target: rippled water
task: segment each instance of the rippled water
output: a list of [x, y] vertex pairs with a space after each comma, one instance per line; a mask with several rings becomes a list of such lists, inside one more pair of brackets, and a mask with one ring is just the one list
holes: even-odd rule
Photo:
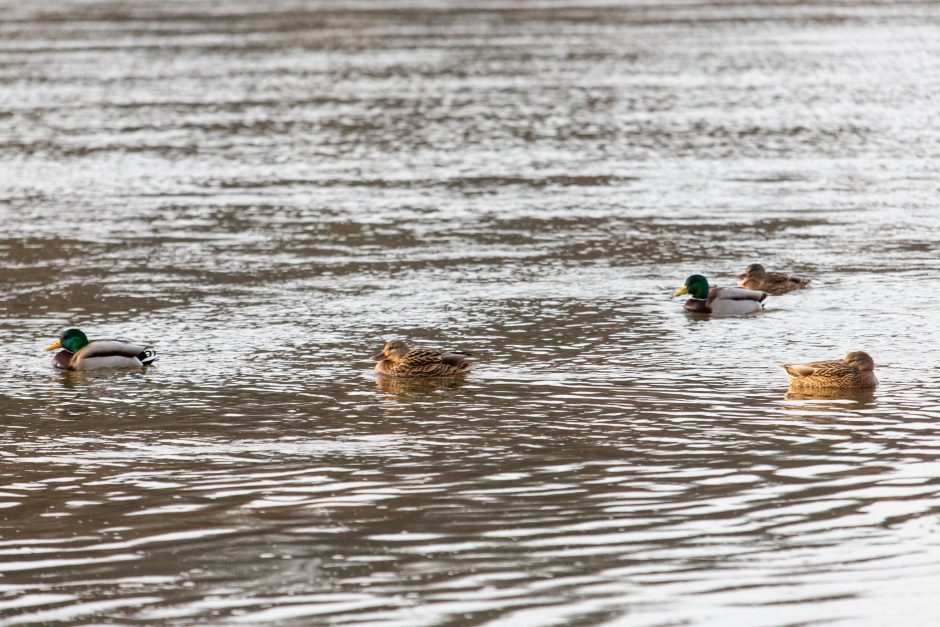
[[[931, 302], [940, 244], [937, 97], [940, 92], [940, 12], [930, 3], [691, 4], [445, 3], [60, 2], [37, 5], [0, 0], [0, 324], [5, 353], [0, 363], [0, 624], [48, 623], [477, 625], [707, 625], [936, 624], [940, 549], [940, 376], [933, 341], [940, 319]], [[669, 295], [694, 271], [725, 285], [754, 260], [814, 277], [815, 289], [771, 299], [761, 315], [732, 319], [689, 318]], [[44, 347], [66, 326], [151, 342], [162, 358], [147, 372], [68, 374], [51, 370]], [[368, 359], [389, 336], [474, 352], [480, 365], [462, 384], [376, 382]], [[780, 362], [837, 357], [861, 348], [876, 357], [881, 385], [875, 393], [828, 398], [789, 396]]]

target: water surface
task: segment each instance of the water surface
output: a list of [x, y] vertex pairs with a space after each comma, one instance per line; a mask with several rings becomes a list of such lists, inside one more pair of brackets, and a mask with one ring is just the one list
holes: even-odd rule
[[[379, 3], [66, 1], [46, 6], [0, 0], [0, 327], [5, 353], [0, 363], [0, 623], [436, 625], [867, 625], [935, 623], [940, 553], [940, 378], [933, 341], [940, 317], [930, 303], [940, 244], [936, 102], [940, 81], [940, 15], [930, 3], [629, 3]], [[770, 300], [760, 316], [711, 320], [686, 316], [669, 295], [696, 271], [725, 286], [753, 261], [813, 277], [815, 288]], [[152, 343], [162, 358], [147, 372], [60, 373], [41, 350], [66, 326]], [[480, 365], [463, 383], [407, 384], [375, 380], [368, 359], [387, 337], [474, 352]], [[874, 393], [820, 398], [788, 395], [781, 362], [838, 357], [862, 349], [876, 357], [881, 385]]]

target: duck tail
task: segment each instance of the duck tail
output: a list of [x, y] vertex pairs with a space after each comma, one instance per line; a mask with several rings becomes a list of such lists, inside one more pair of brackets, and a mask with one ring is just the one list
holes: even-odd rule
[[137, 357], [141, 362], [144, 366], [152, 364], [157, 358], [156, 350], [148, 349], [137, 355]]

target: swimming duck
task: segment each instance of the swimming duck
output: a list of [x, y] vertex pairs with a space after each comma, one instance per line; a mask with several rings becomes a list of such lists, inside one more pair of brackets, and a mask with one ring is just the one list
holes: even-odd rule
[[155, 351], [150, 350], [147, 346], [126, 341], [113, 339], [93, 340], [89, 341], [86, 335], [81, 330], [73, 328], [63, 332], [59, 340], [45, 348], [46, 351], [62, 348], [53, 358], [53, 365], [58, 368], [69, 370], [89, 370], [109, 368], [138, 368], [151, 364], [157, 357]]
[[794, 276], [780, 272], [769, 272], [759, 263], [749, 264], [744, 273], [738, 276], [739, 286], [746, 289], [761, 290], [774, 295], [783, 294], [790, 291], [809, 287], [810, 279]]
[[833, 360], [814, 362], [803, 364], [784, 364], [780, 366], [786, 370], [786, 375], [792, 388], [828, 388], [851, 389], [868, 389], [876, 387], [878, 383], [873, 371], [875, 366], [873, 358], [864, 351], [851, 352], [842, 360]]
[[691, 298], [685, 301], [684, 307], [688, 312], [721, 315], [739, 315], [758, 312], [763, 309], [763, 301], [767, 296], [766, 292], [731, 287], [727, 288], [710, 288], [706, 278], [701, 275], [692, 275], [687, 278], [683, 287], [676, 291], [673, 297], [690, 294]]
[[375, 371], [382, 375], [394, 377], [447, 377], [460, 375], [465, 373], [472, 367], [472, 363], [466, 360], [467, 354], [458, 352], [446, 353], [434, 349], [420, 348], [410, 349], [403, 340], [390, 340], [385, 343], [382, 353], [372, 358], [378, 361], [375, 367]]

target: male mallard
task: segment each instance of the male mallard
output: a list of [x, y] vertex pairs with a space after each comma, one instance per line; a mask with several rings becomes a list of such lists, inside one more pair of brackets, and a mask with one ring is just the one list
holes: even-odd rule
[[688, 293], [692, 296], [684, 304], [685, 310], [696, 313], [723, 315], [739, 315], [758, 312], [764, 308], [762, 302], [767, 296], [766, 292], [737, 288], [710, 288], [705, 277], [701, 275], [692, 275], [686, 279], [684, 286], [675, 292], [674, 298]]
[[45, 348], [46, 351], [64, 348], [53, 357], [53, 365], [58, 368], [69, 370], [91, 370], [95, 369], [141, 367], [148, 365], [156, 359], [155, 351], [149, 350], [147, 346], [126, 341], [113, 339], [95, 340], [89, 341], [86, 335], [81, 330], [72, 328], [63, 332], [59, 340]]
[[873, 372], [875, 364], [871, 356], [862, 351], [851, 352], [841, 361], [836, 360], [822, 361], [803, 364], [784, 364], [780, 367], [785, 369], [791, 387], [804, 389], [811, 388], [869, 389], [877, 386], [878, 382]]
[[757, 263], [748, 266], [743, 274], [737, 277], [740, 281], [739, 286], [746, 289], [761, 290], [774, 295], [779, 295], [797, 289], [809, 287], [810, 279], [803, 278], [780, 272], [767, 272], [761, 264]]
[[424, 348], [410, 349], [404, 341], [398, 340], [390, 340], [385, 343], [382, 353], [372, 358], [379, 361], [375, 367], [375, 371], [380, 374], [393, 377], [447, 377], [460, 375], [465, 373], [473, 366], [466, 358], [468, 354], [460, 353], [446, 353], [436, 350]]

